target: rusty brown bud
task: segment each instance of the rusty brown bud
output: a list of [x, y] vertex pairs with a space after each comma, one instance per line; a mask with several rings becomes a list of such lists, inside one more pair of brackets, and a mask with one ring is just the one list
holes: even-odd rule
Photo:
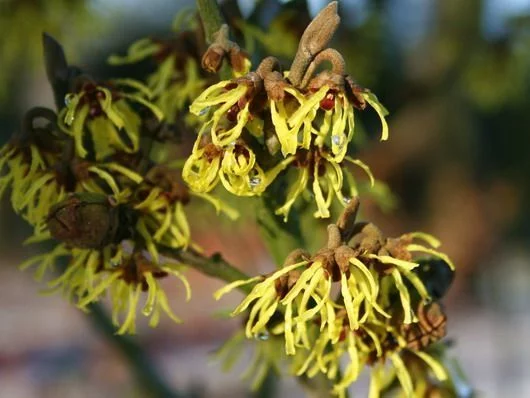
[[350, 100], [351, 100], [354, 107], [363, 111], [366, 107], [366, 102], [362, 95], [362, 94], [370, 91], [362, 87], [355, 82], [351, 76], [347, 75], [345, 78], [346, 86], [345, 84], [346, 91]]
[[444, 337], [446, 333], [446, 324], [447, 318], [443, 311], [441, 306], [438, 303], [434, 302], [430, 304], [425, 304], [421, 303], [418, 307], [418, 323], [415, 323], [402, 326], [403, 334], [409, 348], [416, 350], [422, 349]]
[[118, 237], [118, 232], [120, 223], [119, 210], [112, 198], [106, 195], [93, 193], [77, 193], [75, 194], [70, 194], [66, 199], [52, 207], [49, 213], [47, 221], [48, 227], [52, 236], [56, 239], [65, 243], [69, 246], [86, 249], [99, 249], [116, 241]]
[[225, 50], [221, 45], [213, 44], [207, 50], [204, 54], [201, 61], [202, 68], [209, 72], [214, 73], [218, 72], [221, 67], [225, 54]]
[[356, 219], [360, 204], [358, 197], [352, 197], [347, 206], [342, 213], [339, 218], [336, 224], [341, 232], [343, 242], [348, 242], [354, 234]]
[[229, 49], [228, 58], [231, 66], [233, 70], [239, 73], [245, 72], [247, 67], [247, 62], [249, 58], [247, 54], [243, 51], [236, 44]]
[[348, 274], [350, 265], [350, 259], [356, 256], [355, 250], [345, 245], [343, 245], [337, 248], [336, 247], [334, 254], [336, 262], [340, 269], [342, 273]]

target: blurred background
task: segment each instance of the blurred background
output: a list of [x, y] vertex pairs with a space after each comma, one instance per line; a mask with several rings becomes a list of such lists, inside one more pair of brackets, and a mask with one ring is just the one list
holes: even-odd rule
[[[390, 140], [381, 144], [376, 138], [377, 116], [368, 114], [363, 123], [366, 139], [358, 156], [370, 165], [375, 176], [389, 185], [395, 199], [382, 208], [369, 197], [363, 204], [363, 214], [390, 236], [417, 229], [437, 235], [458, 267], [456, 281], [445, 299], [452, 356], [458, 358], [473, 387], [483, 397], [530, 397], [530, 219], [530, 0], [339, 0], [342, 25], [332, 44], [345, 55], [349, 73], [362, 85], [374, 91], [389, 110]], [[0, 397], [126, 397], [143, 396], [119, 351], [94, 328], [90, 318], [57, 296], [42, 296], [30, 272], [18, 272], [17, 265], [35, 250], [20, 243], [32, 232], [11, 210], [6, 197], [0, 204]], [[33, 105], [53, 107], [53, 97], [45, 77], [41, 46], [41, 33], [45, 30], [62, 42], [70, 62], [101, 76], [112, 76], [114, 71], [105, 64], [109, 53], [123, 52], [136, 39], [150, 35], [168, 37], [173, 16], [194, 2], [177, 0], [74, 0], [0, 0], [0, 145], [17, 129], [22, 114]], [[237, 321], [221, 319], [218, 314], [236, 304], [240, 298], [236, 293], [219, 303], [210, 294], [223, 284], [189, 271], [194, 297], [185, 306], [180, 286], [166, 285], [176, 313], [186, 321], [182, 326], [166, 320], [154, 331], [142, 322], [136, 340], [145, 348], [157, 369], [176, 390], [188, 397], [247, 397], [254, 396], [239, 378], [240, 372], [223, 373], [211, 353], [238, 328]], [[326, 4], [327, 0], [230, 0], [222, 3], [225, 16], [235, 27], [241, 45], [254, 54], [272, 54], [286, 61], [295, 51], [299, 35], [315, 13]], [[222, 252], [226, 259], [253, 275], [273, 268], [251, 215], [235, 223], [215, 220], [212, 210], [190, 209], [195, 238], [208, 253]], [[263, 390], [259, 396], [300, 397], [304, 395], [292, 380], [284, 380], [272, 395]], [[367, 395], [361, 385], [358, 396]], [[237, 369], [246, 368], [243, 360]]]

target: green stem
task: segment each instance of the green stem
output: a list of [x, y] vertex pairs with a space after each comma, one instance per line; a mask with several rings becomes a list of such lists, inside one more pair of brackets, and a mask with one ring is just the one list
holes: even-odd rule
[[218, 4], [216, 0], [197, 0], [197, 8], [199, 12], [200, 16], [202, 20], [207, 42], [213, 42], [214, 38], [214, 34], [218, 31], [225, 22], [223, 18]]
[[147, 396], [155, 398], [184, 398], [185, 396], [172, 390], [165, 380], [157, 373], [153, 364], [137, 341], [128, 336], [119, 336], [115, 334], [115, 327], [107, 314], [103, 308], [99, 303], [92, 303], [89, 308], [90, 312], [89, 318], [94, 326], [112, 346], [116, 348], [127, 361], [133, 373], [135, 380]]
[[[240, 280], [250, 279], [250, 277], [224, 260], [220, 254], [215, 254], [210, 257], [206, 257], [190, 249], [186, 250], [181, 250], [164, 247], [160, 249], [161, 254], [174, 259], [197, 270], [202, 273], [207, 275], [224, 281], [228, 283]], [[244, 285], [239, 288], [242, 292], [249, 293], [252, 289], [252, 285]]]

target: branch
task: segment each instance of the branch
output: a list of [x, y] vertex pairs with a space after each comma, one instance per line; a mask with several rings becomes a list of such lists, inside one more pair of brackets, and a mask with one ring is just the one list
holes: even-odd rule
[[214, 37], [215, 33], [219, 31], [224, 23], [225, 23], [216, 0], [197, 0], [197, 7], [201, 18], [203, 23], [203, 27], [205, 32], [206, 40], [210, 43], [214, 41]]
[[[168, 257], [176, 260], [197, 270], [202, 273], [228, 283], [240, 280], [250, 279], [250, 277], [224, 260], [220, 254], [215, 254], [209, 257], [204, 256], [191, 249], [184, 250], [174, 249], [166, 247], [160, 247], [160, 253]], [[243, 292], [248, 294], [252, 289], [253, 285], [245, 285], [238, 288]]]

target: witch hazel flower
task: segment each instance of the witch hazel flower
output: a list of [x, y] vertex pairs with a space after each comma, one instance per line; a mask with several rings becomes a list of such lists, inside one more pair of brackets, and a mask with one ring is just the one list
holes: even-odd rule
[[[233, 316], [251, 310], [245, 328], [247, 337], [254, 337], [267, 331], [268, 324], [277, 312], [283, 317], [286, 354], [294, 355], [297, 346], [310, 347], [309, 329], [314, 322], [318, 323], [321, 330], [326, 330], [336, 343], [341, 336], [336, 333], [336, 320], [341, 312], [351, 331], [356, 331], [372, 320], [387, 320], [399, 314], [405, 324], [411, 324], [417, 320], [411, 295], [416, 293], [424, 300], [430, 300], [430, 295], [422, 281], [413, 271], [418, 265], [413, 259], [412, 252], [421, 251], [449, 260], [446, 256], [434, 249], [412, 242], [415, 238], [436, 246], [435, 239], [425, 234], [408, 234], [396, 239], [384, 238], [381, 233], [373, 224], [355, 221], [359, 203], [353, 199], [337, 223], [328, 226], [328, 244], [312, 256], [300, 249], [290, 254], [282, 268], [270, 274], [232, 283], [219, 290], [215, 295], [217, 299], [242, 284], [255, 284], [252, 290], [234, 311]], [[339, 290], [339, 300], [335, 299], [331, 294], [334, 284]], [[399, 297], [398, 308], [395, 301], [389, 301], [390, 295]]]

